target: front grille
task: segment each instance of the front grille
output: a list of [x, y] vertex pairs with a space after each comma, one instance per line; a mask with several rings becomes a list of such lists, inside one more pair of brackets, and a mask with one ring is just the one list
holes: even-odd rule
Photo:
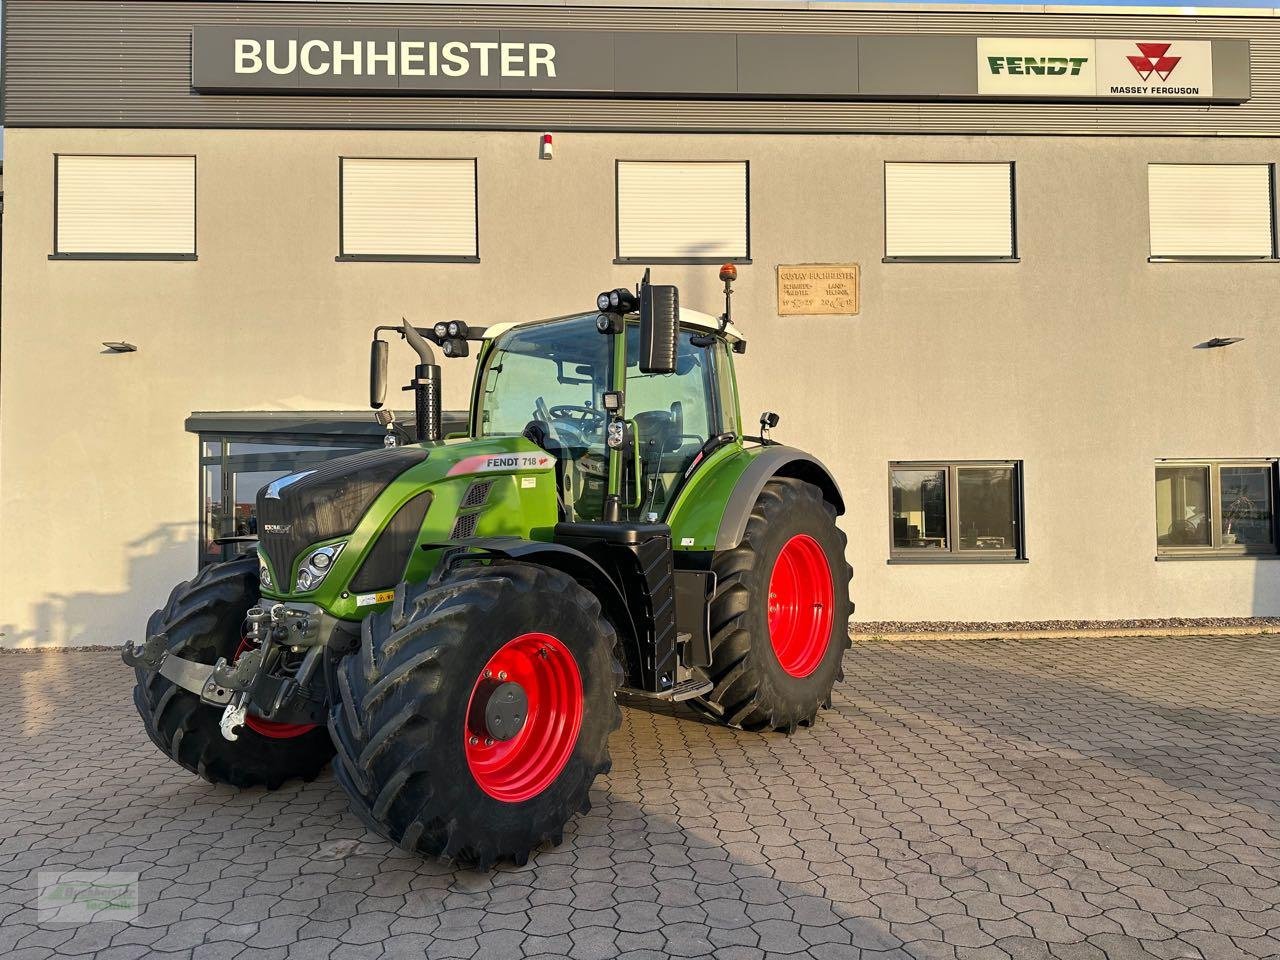
[[352, 533], [372, 503], [398, 475], [427, 458], [427, 451], [416, 447], [399, 447], [369, 451], [335, 459], [312, 470], [299, 473], [296, 479], [283, 478], [259, 490], [257, 495], [260, 547], [266, 554], [275, 575], [277, 590], [291, 590], [293, 562], [300, 551], [314, 543]]
[[479, 513], [473, 513], [464, 515], [458, 517], [453, 528], [451, 539], [464, 539], [472, 537], [475, 532], [479, 517]]
[[487, 501], [493, 482], [492, 480], [474, 482], [467, 491], [461, 503], [461, 509], [466, 509], [481, 506]]

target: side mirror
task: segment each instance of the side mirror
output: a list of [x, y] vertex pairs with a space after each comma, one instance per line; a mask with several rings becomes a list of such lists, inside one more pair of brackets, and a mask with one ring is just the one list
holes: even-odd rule
[[679, 314], [679, 299], [678, 288], [672, 285], [658, 285], [644, 284], [641, 288], [640, 317], [640, 348], [639, 369], [644, 374], [669, 374], [675, 372], [677, 347]]
[[387, 370], [389, 347], [388, 342], [374, 338], [371, 347], [370, 380], [370, 405], [375, 410], [380, 409], [385, 401], [387, 385]]

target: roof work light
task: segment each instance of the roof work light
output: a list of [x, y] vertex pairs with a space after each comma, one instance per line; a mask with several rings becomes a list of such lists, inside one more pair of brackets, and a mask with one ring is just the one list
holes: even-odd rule
[[596, 301], [597, 309], [602, 312], [619, 314], [623, 315], [637, 311], [639, 307], [639, 301], [634, 293], [624, 288], [618, 288], [611, 291], [605, 291], [599, 294]]

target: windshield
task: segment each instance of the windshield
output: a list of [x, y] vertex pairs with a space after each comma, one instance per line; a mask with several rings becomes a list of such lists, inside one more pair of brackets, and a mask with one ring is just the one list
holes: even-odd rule
[[567, 515], [579, 519], [597, 519], [602, 515], [607, 461], [601, 396], [609, 387], [610, 339], [596, 331], [594, 315], [524, 326], [499, 337], [487, 361], [481, 383], [478, 437], [528, 435], [561, 461], [561, 499]]
[[[517, 329], [500, 337], [488, 359], [483, 380], [479, 436], [521, 435], [532, 420], [557, 425], [564, 421], [598, 421], [602, 393], [608, 388], [609, 340], [597, 332], [593, 317], [579, 317]], [[570, 432], [581, 435], [581, 428]]]

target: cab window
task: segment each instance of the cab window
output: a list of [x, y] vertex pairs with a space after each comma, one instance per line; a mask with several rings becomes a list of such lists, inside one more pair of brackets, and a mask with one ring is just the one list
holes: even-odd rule
[[667, 374], [644, 374], [639, 369], [639, 329], [629, 324], [627, 334], [626, 416], [633, 422], [640, 466], [640, 484], [628, 492], [627, 514], [632, 520], [659, 520], [663, 518], [683, 475], [706, 442], [721, 431], [722, 415], [717, 402], [718, 384], [713, 368], [717, 347], [705, 348], [692, 345], [692, 332], [683, 330], [679, 333], [675, 373]]
[[533, 325], [502, 335], [489, 356], [481, 382], [476, 435], [480, 437], [528, 435], [557, 458], [561, 505], [566, 519], [598, 519], [603, 512], [607, 458], [604, 436], [606, 417], [602, 410], [601, 396], [608, 387], [611, 362], [609, 339], [596, 331], [593, 315]]

